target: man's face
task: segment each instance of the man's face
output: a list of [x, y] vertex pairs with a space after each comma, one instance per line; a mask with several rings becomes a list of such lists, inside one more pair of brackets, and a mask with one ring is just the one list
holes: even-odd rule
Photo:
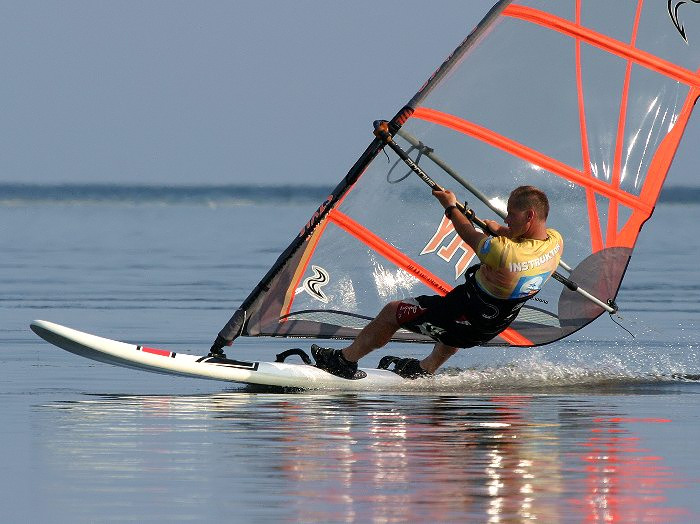
[[511, 200], [509, 199], [507, 206], [507, 215], [504, 222], [509, 226], [512, 238], [517, 238], [525, 234], [529, 228], [531, 222], [534, 217], [534, 210], [530, 209], [521, 209], [515, 206]]

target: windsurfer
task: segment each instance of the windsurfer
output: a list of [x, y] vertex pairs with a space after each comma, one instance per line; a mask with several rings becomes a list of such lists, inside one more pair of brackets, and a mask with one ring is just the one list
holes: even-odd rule
[[433, 351], [422, 360], [389, 356], [382, 357], [379, 366], [387, 369], [393, 364], [393, 371], [406, 378], [416, 378], [433, 373], [461, 348], [477, 346], [491, 340], [510, 325], [525, 301], [533, 297], [556, 269], [563, 250], [563, 239], [557, 231], [546, 226], [549, 206], [545, 193], [533, 186], [520, 186], [510, 194], [504, 226], [490, 220], [485, 221], [494, 236], [489, 236], [477, 229], [465, 215], [457, 210], [455, 194], [447, 190], [436, 190], [432, 193], [444, 208], [457, 233], [476, 253], [481, 263], [468, 269], [465, 283], [457, 286], [444, 296], [421, 296], [388, 303], [372, 321], [362, 329], [351, 345], [341, 350], [312, 345], [312, 352], [317, 366], [333, 374], [346, 378], [354, 378], [358, 360], [389, 342], [396, 331], [402, 328], [426, 335], [436, 341]]

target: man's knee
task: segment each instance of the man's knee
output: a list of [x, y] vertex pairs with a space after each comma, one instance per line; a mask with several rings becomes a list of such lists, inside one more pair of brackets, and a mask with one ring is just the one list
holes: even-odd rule
[[377, 316], [377, 320], [378, 319], [393, 326], [400, 327], [397, 319], [397, 310], [400, 303], [399, 301], [393, 301], [385, 305]]

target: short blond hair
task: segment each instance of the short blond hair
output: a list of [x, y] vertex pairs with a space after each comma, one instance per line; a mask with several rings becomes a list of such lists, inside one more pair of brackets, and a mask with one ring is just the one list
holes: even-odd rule
[[526, 185], [520, 186], [513, 190], [510, 195], [509, 200], [514, 206], [521, 210], [531, 208], [533, 209], [539, 218], [547, 220], [549, 210], [549, 203], [546, 194], [535, 186]]

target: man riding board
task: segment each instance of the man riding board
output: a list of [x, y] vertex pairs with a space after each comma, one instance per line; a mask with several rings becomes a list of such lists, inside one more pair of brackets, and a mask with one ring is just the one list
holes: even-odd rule
[[468, 269], [465, 283], [457, 286], [445, 296], [422, 296], [391, 302], [360, 332], [350, 346], [339, 350], [312, 345], [312, 353], [318, 367], [338, 376], [351, 379], [357, 371], [357, 361], [374, 350], [387, 344], [400, 328], [427, 335], [436, 341], [433, 351], [422, 360], [386, 356], [381, 359], [379, 366], [386, 369], [393, 363], [395, 373], [407, 378], [414, 378], [432, 374], [460, 348], [472, 347], [486, 343], [508, 327], [526, 300], [533, 297], [556, 269], [563, 251], [563, 239], [557, 231], [546, 226], [549, 206], [545, 193], [533, 186], [519, 186], [510, 195], [507, 206], [506, 227], [490, 220], [484, 221], [495, 236], [490, 237], [475, 228], [467, 216], [457, 210], [457, 197], [448, 190], [434, 190], [433, 194], [444, 208], [457, 233], [475, 252], [481, 263]]

